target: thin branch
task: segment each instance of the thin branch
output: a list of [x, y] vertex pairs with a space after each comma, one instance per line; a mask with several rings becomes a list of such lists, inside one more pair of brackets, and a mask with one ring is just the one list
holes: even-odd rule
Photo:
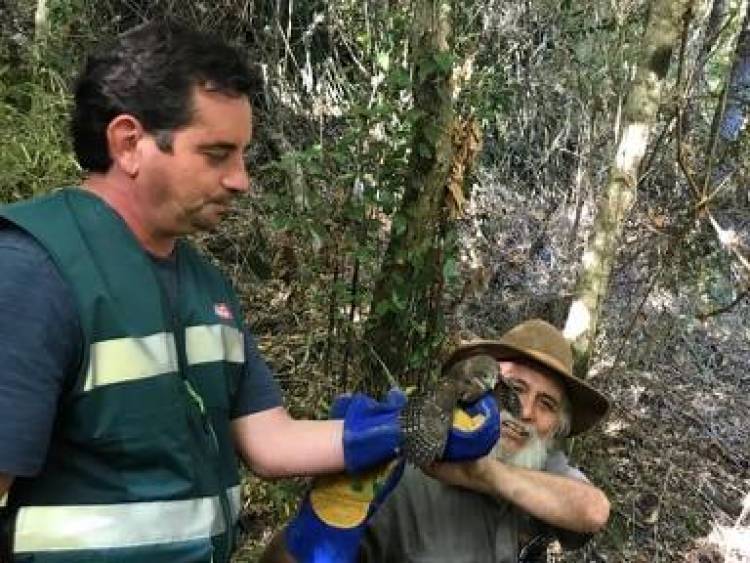
[[345, 34], [341, 28], [338, 21], [333, 21], [333, 25], [352, 59], [356, 68], [364, 77], [369, 79], [371, 77], [371, 73], [364, 66], [353, 49]]
[[389, 383], [392, 388], [400, 389], [399, 384], [381, 357], [370, 342], [364, 339], [364, 343], [367, 347], [372, 356], [377, 362], [383, 370]]
[[[704, 44], [701, 51], [698, 56], [696, 64], [689, 79], [690, 83], [692, 84], [698, 74], [706, 64], [709, 59], [714, 56], [715, 52], [717, 49], [717, 40], [719, 38], [735, 19], [735, 14], [731, 13], [719, 29], [714, 32], [712, 36], [708, 37], [704, 40]], [[708, 48], [705, 47], [708, 42]]]
[[282, 38], [284, 45], [285, 49], [284, 62], [284, 67], [286, 68], [287, 64], [286, 62], [288, 57], [291, 59], [297, 72], [302, 76], [302, 71], [291, 48], [288, 38], [285, 34], [284, 30], [281, 25], [282, 24], [277, 20], [276, 24], [278, 32], [278, 36]]
[[[324, 360], [324, 368], [327, 379], [331, 380], [332, 370], [332, 365], [334, 341], [336, 330], [337, 291], [338, 280], [340, 271], [339, 260], [336, 256], [334, 259], [334, 268], [329, 305], [327, 336], [326, 348]], [[346, 386], [346, 380], [342, 376], [342, 386]]]
[[624, 351], [626, 345], [636, 325], [638, 319], [647, 299], [655, 287], [657, 282], [668, 265], [671, 265], [671, 259], [675, 252], [680, 246], [679, 244], [684, 238], [690, 230], [693, 221], [688, 217], [669, 243], [664, 257], [661, 262], [661, 266], [658, 270], [654, 272], [646, 290], [638, 305], [638, 306], [621, 338], [621, 343], [610, 368], [607, 373], [614, 371], [620, 360]]
[[346, 388], [349, 364], [352, 356], [352, 349], [354, 326], [355, 317], [358, 304], [359, 278], [360, 262], [359, 257], [355, 259], [350, 288], [350, 300], [349, 321], [346, 339], [344, 355], [343, 368], [341, 379], [342, 388]]
[[[718, 134], [720, 122], [725, 110], [729, 89], [725, 86], [722, 93], [720, 104], [715, 114], [711, 129], [711, 135], [709, 141], [709, 155], [704, 176], [704, 184], [702, 192], [704, 194], [708, 191], [708, 187], [712, 173], [714, 164], [715, 153], [718, 143]], [[728, 72], [731, 73], [731, 66]]]
[[677, 81], [676, 88], [678, 93], [676, 105], [677, 160], [682, 171], [686, 178], [696, 200], [701, 201], [703, 192], [698, 187], [689, 168], [684, 152], [683, 131], [682, 132], [683, 119], [682, 112], [684, 103], [687, 98], [687, 92], [679, 93], [683, 83], [683, 73], [688, 32], [691, 16], [691, 12], [689, 9], [685, 18], [681, 39], [678, 63]]
[[711, 310], [706, 312], [696, 314], [696, 318], [699, 320], [704, 321], [712, 317], [727, 313], [747, 298], [750, 293], [747, 289], [738, 294], [734, 300], [728, 304]]

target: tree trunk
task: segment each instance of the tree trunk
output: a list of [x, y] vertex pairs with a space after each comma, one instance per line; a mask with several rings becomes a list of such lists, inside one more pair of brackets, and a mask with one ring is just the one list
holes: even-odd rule
[[[746, 14], [738, 38], [731, 71], [726, 88], [725, 104], [718, 104], [714, 121], [718, 124], [715, 146], [710, 152], [710, 159], [717, 164], [709, 172], [711, 180], [708, 192], [709, 196], [732, 176], [740, 165], [738, 151], [738, 141], [746, 123], [748, 107], [750, 106], [750, 9]], [[736, 201], [741, 204], [746, 199], [747, 187], [741, 183], [736, 184]]]
[[[452, 64], [447, 41], [449, 30], [449, 3], [443, 0], [418, 0], [415, 7], [413, 55], [414, 59], [414, 108], [418, 116], [413, 127], [408, 177], [401, 205], [393, 218], [389, 243], [373, 293], [372, 312], [365, 339], [372, 344], [375, 361], [370, 363], [379, 373], [385, 368], [396, 377], [401, 377], [412, 368], [423, 365], [434, 355], [430, 352], [440, 342], [435, 342], [436, 326], [441, 320], [435, 314], [440, 304], [433, 298], [441, 292], [435, 289], [442, 283], [442, 263], [441, 254], [446, 182], [451, 164], [453, 151], [451, 140], [453, 116], [450, 82]], [[378, 381], [374, 379], [369, 383], [377, 389]]]
[[693, 129], [705, 119], [700, 101], [708, 89], [707, 67], [708, 62], [715, 50], [720, 36], [725, 27], [728, 13], [728, 0], [713, 0], [711, 10], [708, 21], [702, 34], [701, 43], [692, 72], [692, 78], [691, 83], [686, 85], [686, 90], [690, 91], [690, 95], [687, 97], [682, 115], [681, 131], [683, 139], [688, 139]]
[[601, 305], [607, 289], [618, 244], [625, 220], [635, 201], [639, 166], [644, 155], [658, 110], [661, 94], [669, 68], [673, 48], [680, 35], [683, 20], [692, 0], [654, 0], [642, 41], [643, 48], [639, 60], [644, 62], [638, 68], [623, 111], [623, 126], [614, 161], [611, 166], [608, 183], [601, 196], [592, 228], [582, 260], [574, 299], [566, 320], [565, 335], [573, 344], [576, 374], [583, 377], [587, 371], [595, 336]]
[[723, 116], [720, 122], [719, 132], [721, 140], [728, 143], [736, 141], [745, 123], [748, 106], [750, 102], [750, 9], [745, 16], [736, 46], [734, 59], [729, 82], [725, 108]]
[[49, 30], [49, 7], [46, 0], [38, 0], [34, 18], [35, 26], [35, 33], [34, 35], [35, 43], [40, 44], [46, 40]]
[[697, 59], [697, 67], [696, 71], [703, 77], [704, 73], [704, 66], [711, 52], [714, 48], [717, 42], [724, 25], [728, 11], [728, 4], [727, 0], [713, 0], [711, 11], [708, 20], [703, 36], [702, 44]]

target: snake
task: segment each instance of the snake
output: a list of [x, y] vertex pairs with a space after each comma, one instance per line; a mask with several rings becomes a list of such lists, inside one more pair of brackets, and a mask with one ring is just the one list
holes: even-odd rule
[[501, 375], [497, 360], [492, 356], [485, 354], [476, 354], [455, 363], [441, 376], [433, 387], [426, 392], [410, 398], [401, 415], [401, 425], [404, 436], [403, 452], [405, 459], [420, 468], [440, 459], [445, 449], [453, 419], [454, 410], [459, 406], [471, 404], [487, 392], [492, 392], [500, 411], [506, 411], [516, 418], [520, 415], [521, 405], [517, 394]]

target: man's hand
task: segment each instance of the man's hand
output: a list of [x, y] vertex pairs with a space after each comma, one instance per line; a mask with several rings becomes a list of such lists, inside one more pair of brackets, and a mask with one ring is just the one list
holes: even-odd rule
[[[261, 563], [354, 563], [361, 539], [369, 520], [402, 477], [404, 465], [403, 459], [394, 459], [395, 455], [390, 451], [394, 438], [392, 426], [406, 400], [402, 393], [393, 391], [382, 404], [364, 395], [344, 396], [336, 398], [329, 417], [349, 419], [349, 453], [347, 468], [370, 464], [370, 469], [354, 473], [340, 473], [316, 478], [301, 504], [299, 511], [283, 531], [271, 543], [261, 559]], [[376, 443], [375, 454], [364, 449], [368, 439]], [[371, 466], [376, 456], [390, 456], [390, 460]], [[347, 422], [344, 431], [345, 453]]]
[[470, 405], [461, 405], [454, 409], [452, 422], [448, 432], [445, 449], [440, 457], [441, 461], [455, 461], [474, 460], [482, 457], [489, 453], [496, 443], [500, 435], [500, 416], [496, 401], [491, 393], [486, 393]]
[[[261, 563], [349, 563], [355, 561], [360, 541], [369, 520], [396, 485], [402, 474], [405, 461], [401, 458], [394, 459], [402, 439], [397, 417], [407, 399], [399, 391], [392, 391], [381, 404], [364, 395], [342, 396], [335, 401], [330, 414], [331, 419], [344, 418], [344, 447], [348, 470], [371, 464], [368, 470], [342, 473], [317, 478], [303, 500], [298, 513], [281, 534], [274, 538], [261, 559]], [[472, 459], [483, 455], [493, 447], [499, 434], [499, 415], [495, 400], [487, 394], [471, 405], [455, 409], [443, 459]], [[373, 460], [383, 457], [388, 460], [372, 467]], [[368, 442], [374, 443], [373, 451], [367, 451]], [[464, 464], [443, 464], [459, 467]]]
[[361, 393], [339, 397], [332, 407], [331, 418], [344, 418], [343, 441], [345, 465], [347, 472], [357, 473], [386, 461], [393, 459], [400, 454], [403, 438], [400, 420], [400, 414], [407, 402], [406, 396], [399, 390], [391, 389], [383, 402], [379, 402], [368, 396]]
[[422, 468], [424, 473], [449, 485], [460, 487], [480, 493], [492, 495], [494, 491], [492, 487], [492, 467], [493, 461], [490, 455], [478, 459], [459, 462], [437, 462]]
[[368, 522], [398, 482], [403, 472], [404, 461], [395, 459], [363, 473], [354, 475], [344, 473], [316, 478], [312, 487], [303, 501], [297, 516], [291, 521], [283, 532], [285, 548], [296, 563], [355, 563], [361, 540]]
[[[331, 417], [344, 417], [343, 441], [346, 470], [351, 473], [356, 473], [400, 455], [404, 448], [407, 460], [413, 461], [409, 454], [411, 446], [423, 438], [422, 431], [430, 435], [435, 429], [423, 429], [418, 425], [404, 429], [405, 421], [401, 414], [407, 404], [406, 396], [400, 391], [394, 389], [389, 392], [384, 401], [378, 402], [364, 394], [340, 397], [335, 404]], [[496, 443], [500, 432], [500, 417], [496, 401], [491, 393], [487, 392], [469, 404], [461, 404], [453, 410], [449, 425], [442, 429], [443, 435], [441, 440], [444, 446], [438, 459], [453, 461], [473, 459], [486, 455]]]

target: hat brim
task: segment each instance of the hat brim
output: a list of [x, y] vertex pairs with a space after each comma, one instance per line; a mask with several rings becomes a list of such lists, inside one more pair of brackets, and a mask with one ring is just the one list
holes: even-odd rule
[[571, 425], [569, 436], [575, 436], [588, 430], [601, 420], [607, 413], [609, 409], [609, 400], [600, 392], [585, 382], [569, 373], [559, 361], [552, 357], [544, 354], [518, 348], [492, 340], [477, 340], [458, 347], [449, 357], [444, 364], [444, 372], [457, 362], [476, 355], [484, 354], [489, 355], [499, 360], [512, 360], [525, 359], [554, 372], [566, 388], [566, 392], [571, 408]]

